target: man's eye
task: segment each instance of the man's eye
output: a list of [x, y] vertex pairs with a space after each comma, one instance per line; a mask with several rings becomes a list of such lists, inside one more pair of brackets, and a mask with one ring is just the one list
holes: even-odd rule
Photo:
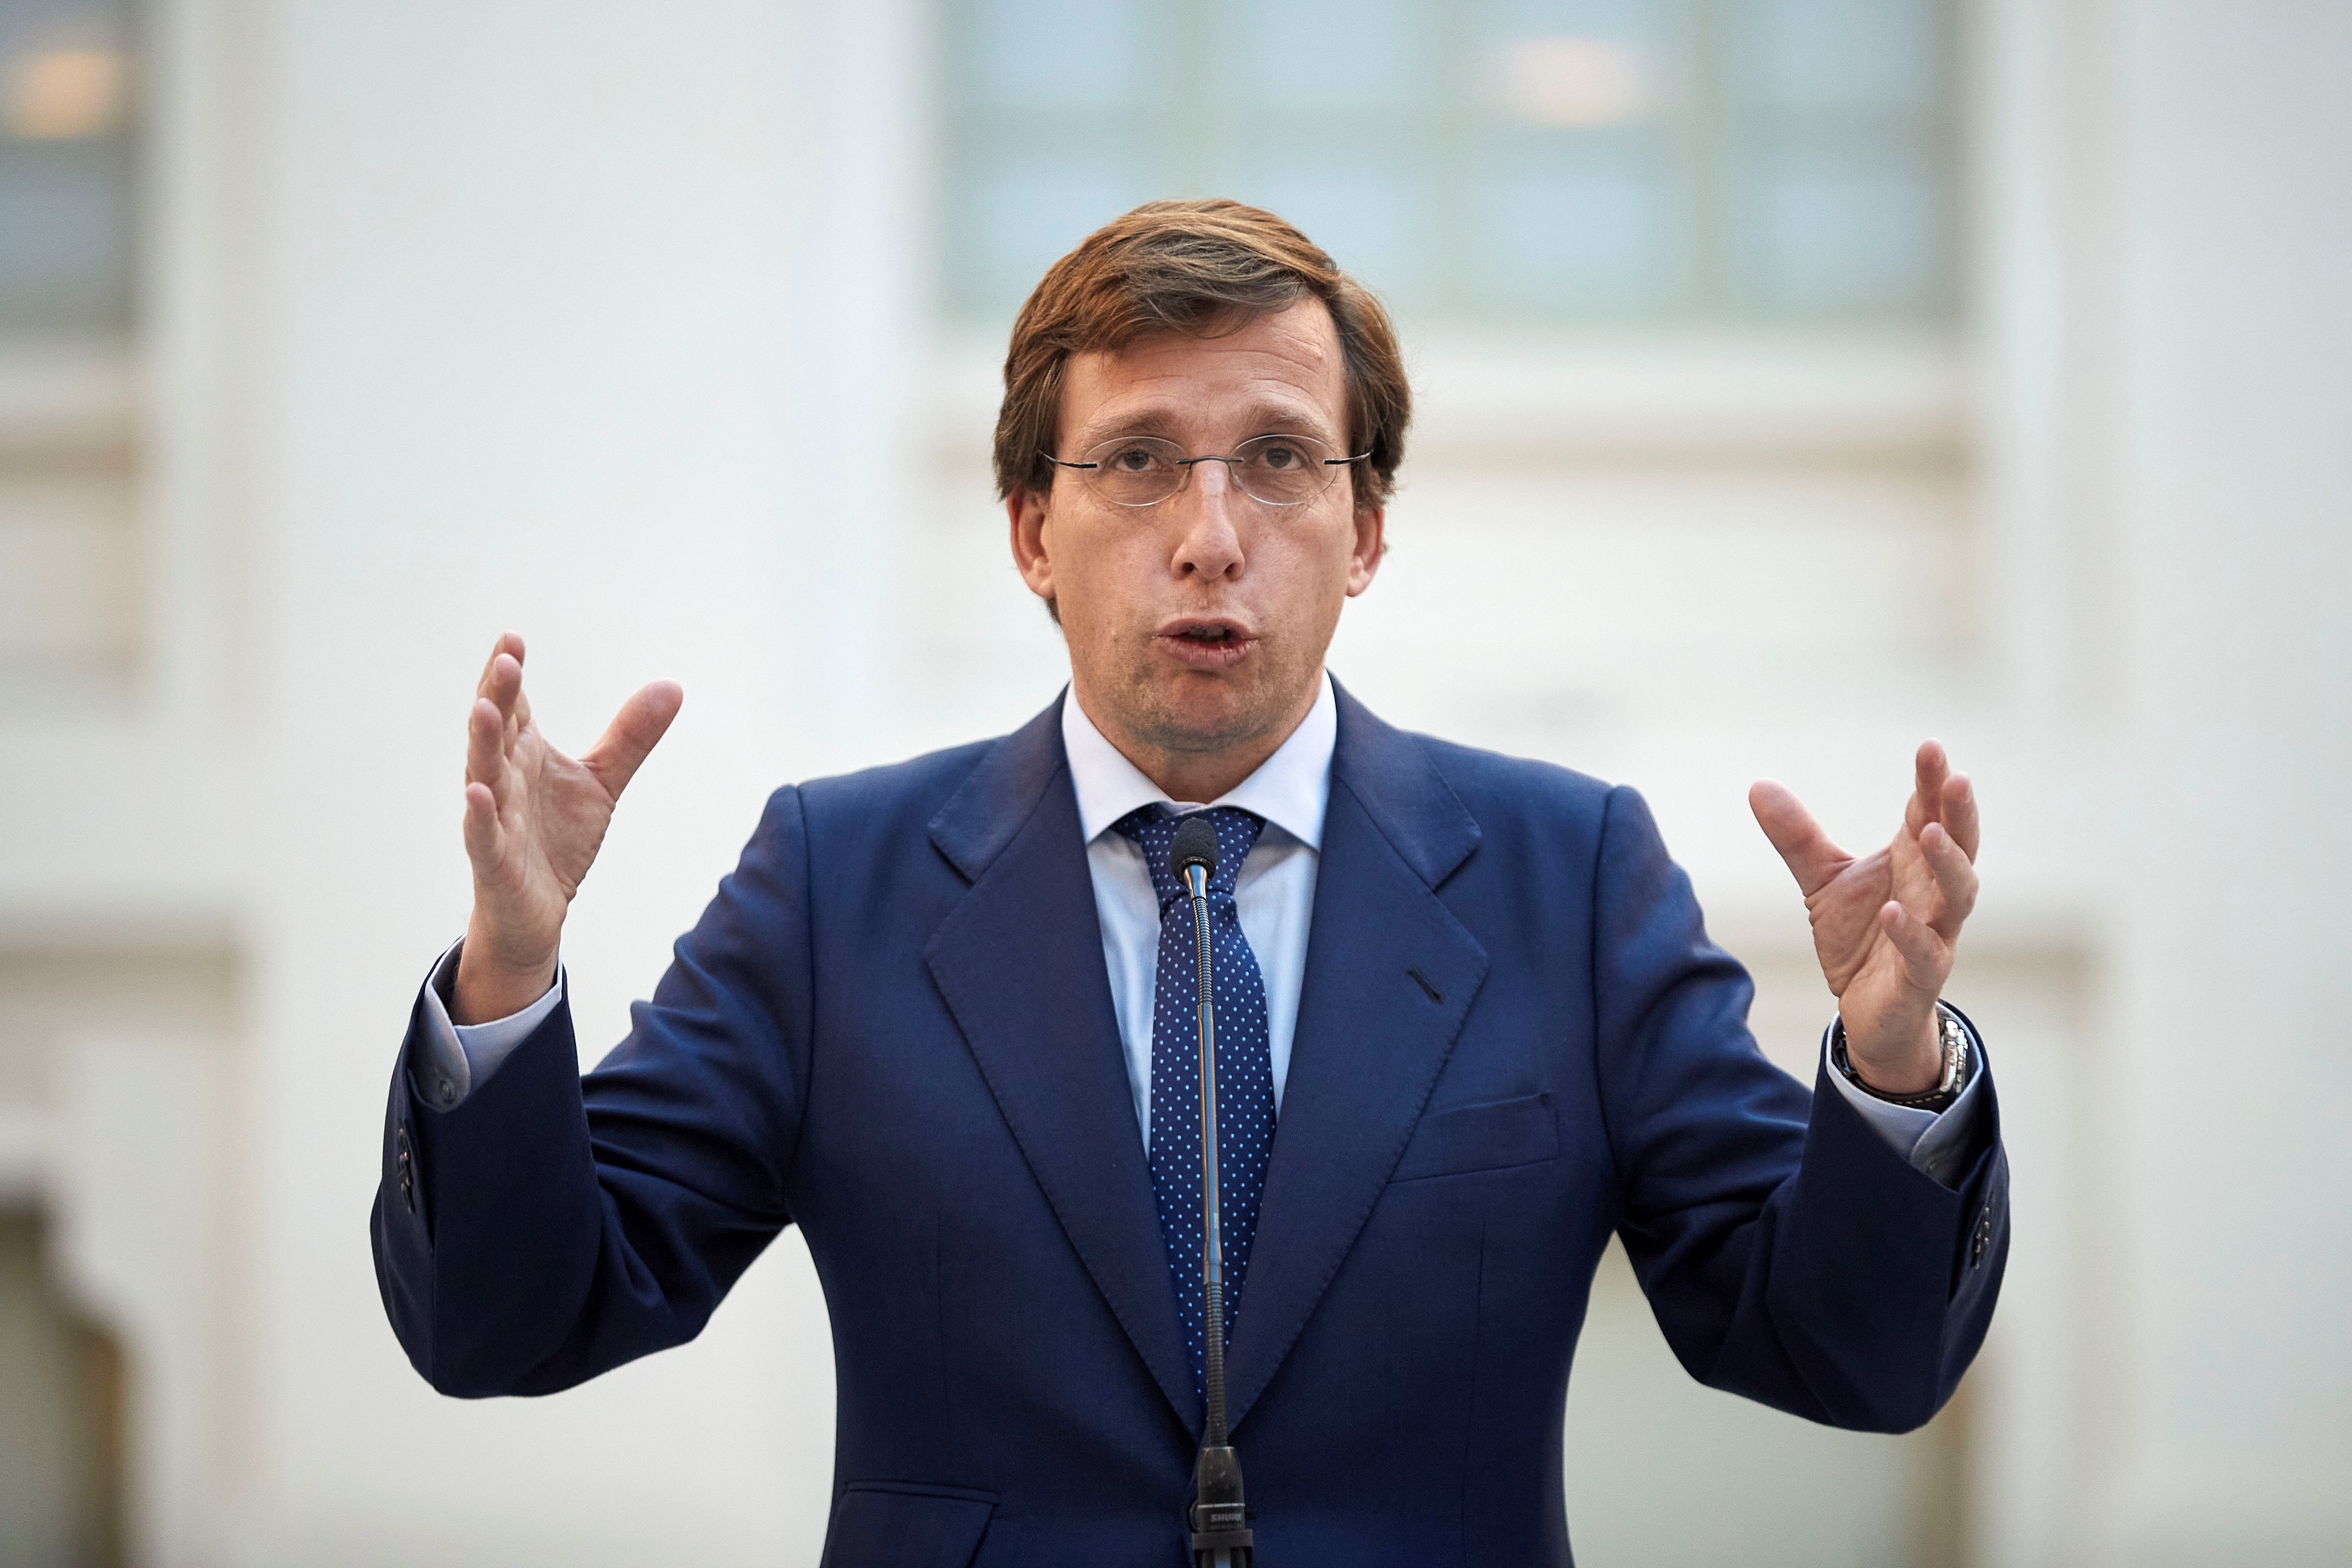
[[1148, 471], [1153, 466], [1154, 456], [1150, 450], [1143, 448], [1129, 448], [1119, 452], [1113, 457], [1110, 463], [1111, 467], [1131, 472]]
[[1267, 468], [1279, 470], [1297, 467], [1304, 463], [1304, 457], [1297, 447], [1276, 444], [1260, 448], [1259, 461]]

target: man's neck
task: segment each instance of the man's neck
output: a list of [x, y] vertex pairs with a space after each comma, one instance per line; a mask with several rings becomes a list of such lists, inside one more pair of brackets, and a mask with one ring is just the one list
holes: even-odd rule
[[1105, 705], [1087, 700], [1074, 679], [1072, 692], [1086, 716], [1108, 742], [1172, 801], [1192, 804], [1210, 804], [1234, 789], [1254, 773], [1294, 734], [1314, 706], [1325, 678], [1319, 668], [1314, 679], [1283, 721], [1239, 741], [1211, 750], [1180, 750], [1152, 744], [1117, 721]]

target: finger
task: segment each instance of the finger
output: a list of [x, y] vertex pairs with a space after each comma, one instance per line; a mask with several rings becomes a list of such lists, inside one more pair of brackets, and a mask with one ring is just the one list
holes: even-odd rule
[[496, 864], [501, 832], [496, 804], [488, 786], [478, 781], [467, 784], [464, 795], [463, 838], [470, 859], [479, 868]]
[[487, 679], [487, 700], [495, 704], [500, 720], [500, 745], [511, 762], [517, 747], [531, 719], [528, 695], [523, 691], [521, 664], [509, 654], [502, 652], [494, 656]]
[[1830, 838], [1794, 793], [1776, 780], [1759, 780], [1749, 790], [1748, 802], [1761, 828], [1808, 898], [1853, 859]]
[[683, 700], [682, 688], [673, 680], [656, 680], [629, 697], [597, 743], [580, 759], [615, 800], [677, 716]]
[[522, 691], [522, 671], [520, 662], [502, 651], [493, 658], [485, 677], [482, 695], [498, 707], [504, 723], [512, 724], [515, 720]]
[[[499, 746], [502, 751], [510, 748], [528, 719], [528, 709], [521, 697], [521, 663], [507, 647], [503, 637], [499, 647], [494, 649], [478, 687], [478, 705], [487, 701], [496, 716]], [[469, 758], [469, 776], [488, 779], [494, 775], [485, 771], [476, 771]]]
[[1945, 825], [1938, 823], [1923, 829], [1919, 840], [1925, 860], [1936, 879], [1942, 896], [1940, 911], [1929, 924], [1947, 942], [1955, 942], [1976, 900], [1979, 882], [1975, 868]]
[[1971, 781], [1966, 774], [1954, 773], [1944, 782], [1942, 792], [1943, 806], [1941, 819], [1960, 850], [1972, 862], [1977, 857], [1980, 836], [1980, 826], [1977, 799]]
[[491, 678], [501, 656], [513, 659], [519, 669], [524, 656], [523, 640], [519, 633], [509, 630], [505, 632], [495, 641], [478, 685], [478, 694], [490, 696]]
[[1903, 962], [1909, 983], [1932, 995], [1940, 994], [1950, 966], [1949, 947], [1927, 925], [1897, 901], [1890, 900], [1880, 908], [1878, 923]]
[[479, 783], [493, 791], [494, 804], [506, 788], [506, 763], [504, 720], [496, 703], [485, 696], [477, 700], [468, 713], [466, 777], [469, 783]]
[[1940, 818], [1943, 785], [1949, 771], [1948, 756], [1940, 742], [1932, 739], [1922, 742], [1915, 754], [1915, 793], [1906, 805], [1906, 827], [1915, 837], [1927, 823]]
[[519, 661], [510, 665], [512, 686], [511, 697], [501, 703], [504, 718], [504, 738], [507, 750], [511, 757], [517, 741], [530, 722], [530, 711], [528, 697], [523, 689], [521, 668]]

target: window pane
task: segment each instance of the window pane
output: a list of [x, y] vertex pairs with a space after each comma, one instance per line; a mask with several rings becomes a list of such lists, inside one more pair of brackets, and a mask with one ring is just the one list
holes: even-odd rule
[[1576, 313], [1646, 312], [1679, 289], [1678, 245], [1668, 183], [1653, 161], [1636, 153], [1608, 156], [1521, 156], [1498, 168], [1484, 186], [1480, 232], [1484, 274], [1496, 302]]
[[130, 319], [132, 180], [130, 157], [131, 79], [127, 20], [120, 5], [0, 0], [0, 331], [70, 332], [121, 330]]
[[975, 302], [1019, 300], [1033, 287], [1048, 266], [1103, 223], [1149, 198], [1150, 192], [1132, 169], [1113, 156], [1062, 153], [1011, 160], [974, 179], [966, 190], [959, 231], [964, 241], [949, 259], [957, 297]]
[[[963, 310], [1005, 316], [1087, 223], [1152, 195], [1232, 195], [1282, 213], [1397, 305], [1425, 320], [1939, 320], [1953, 309], [1952, 0], [1126, 0], [1104, 8], [1064, 0], [948, 0], [952, 32], [967, 45], [950, 51], [950, 298]], [[1083, 84], [1042, 83], [1036, 60], [1064, 49], [1105, 61]]]
[[1681, 99], [1678, 7], [1661, 0], [1491, 0], [1484, 42], [1489, 100], [1507, 120], [1522, 124], [1578, 126], [1649, 121], [1671, 111]]
[[1146, 98], [1165, 63], [1156, 57], [1166, 46], [1155, 25], [1161, 8], [1140, 0], [978, 0], [970, 31], [967, 80], [974, 100], [997, 108], [1120, 110]]
[[1924, 107], [1935, 100], [1937, 85], [1937, 8], [1927, 0], [1750, 0], [1741, 60], [1754, 93], [1763, 101], [1786, 107]]
[[1934, 294], [1942, 237], [1934, 183], [1924, 170], [1892, 161], [1874, 163], [1859, 160], [1790, 159], [1764, 167], [1751, 194], [1752, 252], [1759, 286], [1769, 302], [1801, 309], [1842, 305], [1853, 310], [1887, 309], [1927, 303]]
[[1211, 49], [1215, 72], [1228, 74], [1246, 103], [1285, 111], [1337, 107], [1398, 107], [1419, 100], [1429, 90], [1429, 56], [1417, 37], [1423, 7], [1412, 0], [1248, 0], [1223, 7]]

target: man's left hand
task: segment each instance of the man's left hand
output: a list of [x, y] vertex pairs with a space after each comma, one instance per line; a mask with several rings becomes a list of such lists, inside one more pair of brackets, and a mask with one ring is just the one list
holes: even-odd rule
[[1928, 740], [1916, 752], [1916, 785], [1900, 828], [1887, 847], [1856, 858], [1835, 845], [1791, 790], [1773, 780], [1759, 780], [1749, 791], [1750, 808], [1803, 892], [1820, 963], [1843, 1018], [1850, 1064], [1867, 1086], [1890, 1094], [1923, 1093], [1938, 1082], [1942, 1065], [1935, 1005], [1951, 970], [1957, 940], [1976, 899], [1979, 823], [1976, 799], [1967, 776], [1952, 772], [1942, 745]]

